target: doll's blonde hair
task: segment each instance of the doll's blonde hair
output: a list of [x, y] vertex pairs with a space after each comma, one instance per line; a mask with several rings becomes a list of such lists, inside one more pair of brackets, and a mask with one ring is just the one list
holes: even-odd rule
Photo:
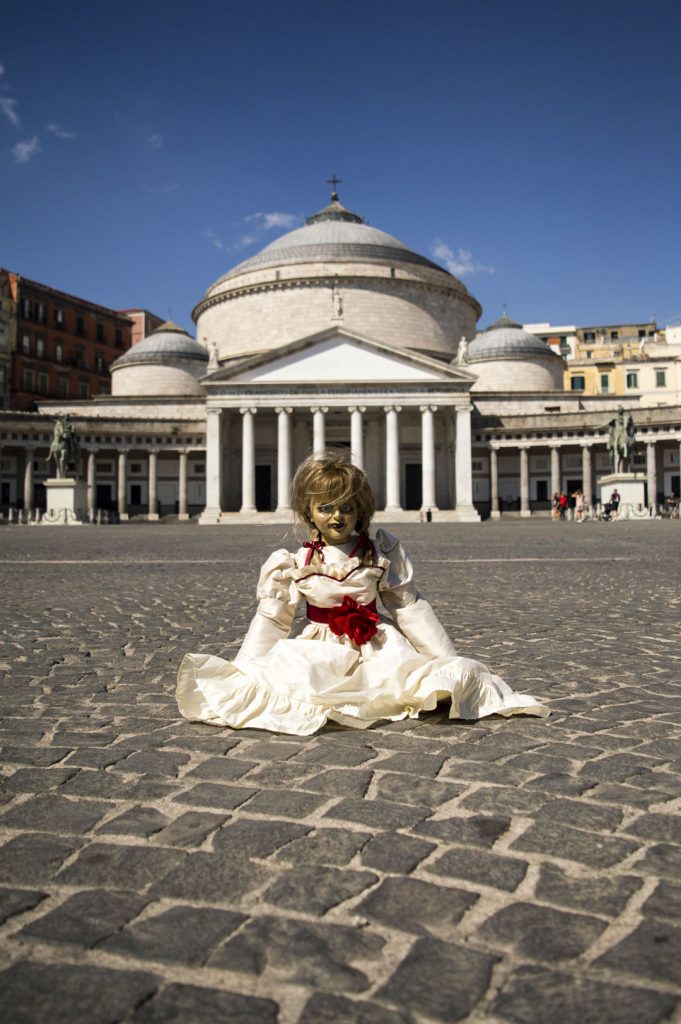
[[317, 504], [353, 502], [358, 515], [357, 530], [360, 534], [368, 530], [375, 508], [375, 499], [365, 472], [352, 463], [344, 450], [328, 449], [307, 458], [299, 466], [294, 476], [291, 489], [291, 505], [298, 523], [303, 524], [315, 531], [311, 517], [311, 505]]

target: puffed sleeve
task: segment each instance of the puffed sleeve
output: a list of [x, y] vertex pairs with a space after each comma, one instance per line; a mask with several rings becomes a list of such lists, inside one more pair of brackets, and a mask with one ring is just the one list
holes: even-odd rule
[[414, 579], [413, 566], [404, 548], [397, 538], [380, 528], [375, 537], [380, 551], [390, 562], [390, 567], [379, 586], [381, 601], [401, 631], [418, 651], [431, 657], [449, 657], [457, 655], [455, 647], [429, 603], [419, 594]]
[[292, 576], [295, 566], [294, 556], [283, 548], [274, 552], [263, 565], [257, 587], [258, 607], [235, 661], [245, 657], [258, 657], [269, 652], [276, 642], [289, 636], [298, 601], [298, 592]]

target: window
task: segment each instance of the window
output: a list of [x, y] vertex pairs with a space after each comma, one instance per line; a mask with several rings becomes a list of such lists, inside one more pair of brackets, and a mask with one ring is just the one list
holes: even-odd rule
[[106, 372], [106, 365], [104, 355], [100, 352], [95, 353], [94, 366], [96, 372], [102, 374]]
[[75, 365], [80, 368], [84, 368], [85, 364], [84, 355], [84, 347], [79, 345], [75, 347], [74, 354]]
[[104, 340], [104, 328], [103, 324], [98, 322], [96, 325], [96, 340], [100, 342]]
[[44, 394], [48, 394], [48, 374], [44, 372], [40, 372], [38, 375], [38, 389], [39, 393]]
[[646, 337], [646, 330], [644, 329], [639, 329], [638, 332], [638, 338], [642, 338]]
[[76, 334], [83, 336], [85, 332], [84, 329], [84, 320], [82, 316], [76, 316]]
[[58, 328], [63, 328], [64, 324], [64, 309], [55, 309], [55, 323]]
[[591, 331], [586, 331], [584, 334], [584, 342], [595, 342], [595, 332]]
[[472, 460], [472, 471], [480, 473], [483, 471], [483, 462], [476, 460]]
[[63, 362], [63, 345], [61, 341], [57, 341], [55, 344], [55, 358], [57, 362]]
[[617, 340], [619, 337], [619, 331], [615, 330], [610, 331], [610, 336], [611, 340]]
[[36, 354], [38, 358], [45, 358], [45, 343], [43, 338], [38, 338], [36, 341]]
[[31, 304], [29, 300], [24, 298], [21, 302], [22, 317], [27, 319], [31, 317]]
[[30, 354], [30, 339], [29, 335], [22, 335], [22, 353], [28, 355]]
[[609, 393], [609, 374], [603, 372], [600, 376], [600, 388], [602, 393]]
[[570, 382], [572, 391], [583, 391], [585, 387], [585, 377], [582, 375], [572, 375]]
[[629, 389], [637, 389], [639, 385], [638, 384], [638, 373], [633, 371], [626, 373], [626, 387]]
[[33, 369], [25, 368], [23, 372], [23, 383], [24, 391], [32, 392], [34, 387], [34, 378]]
[[592, 359], [593, 355], [594, 354], [590, 351], [586, 352], [586, 358], [588, 359]]
[[107, 395], [110, 393], [109, 386], [104, 383], [100, 383], [98, 389], [98, 395]]
[[69, 379], [67, 375], [62, 374], [58, 377], [57, 386], [57, 390], [59, 398], [64, 398], [68, 397], [69, 387]]
[[141, 463], [131, 463], [130, 470], [131, 474], [142, 474], [142, 467]]
[[79, 380], [79, 397], [87, 399], [89, 396], [89, 386], [87, 380]]
[[655, 373], [655, 377], [656, 387], [666, 387], [666, 369], [656, 369]]
[[115, 343], [116, 347], [123, 348], [122, 330], [119, 328], [115, 328]]
[[46, 317], [46, 309], [44, 303], [39, 302], [37, 305], [37, 320], [41, 323], [45, 323]]

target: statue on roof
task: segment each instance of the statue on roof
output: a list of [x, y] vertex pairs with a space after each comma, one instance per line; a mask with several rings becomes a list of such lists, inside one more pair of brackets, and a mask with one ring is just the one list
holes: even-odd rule
[[80, 447], [75, 427], [68, 414], [57, 414], [52, 441], [47, 460], [48, 464], [53, 458], [55, 462], [57, 478], [64, 479], [69, 469], [77, 468], [80, 455]]
[[464, 365], [468, 360], [468, 339], [463, 335], [460, 340], [457, 352], [457, 361], [458, 365]]
[[607, 445], [610, 456], [612, 471], [616, 473], [628, 470], [636, 445], [636, 439], [632, 414], [624, 411], [623, 405], [619, 405], [615, 414], [608, 422], [607, 426], [609, 435]]

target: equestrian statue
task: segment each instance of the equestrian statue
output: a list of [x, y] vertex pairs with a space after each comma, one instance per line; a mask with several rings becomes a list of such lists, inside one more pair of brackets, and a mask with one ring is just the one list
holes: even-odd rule
[[69, 469], [73, 468], [77, 470], [80, 453], [80, 447], [75, 427], [68, 414], [57, 414], [53, 437], [47, 460], [48, 464], [53, 458], [55, 461], [57, 478], [65, 478]]

